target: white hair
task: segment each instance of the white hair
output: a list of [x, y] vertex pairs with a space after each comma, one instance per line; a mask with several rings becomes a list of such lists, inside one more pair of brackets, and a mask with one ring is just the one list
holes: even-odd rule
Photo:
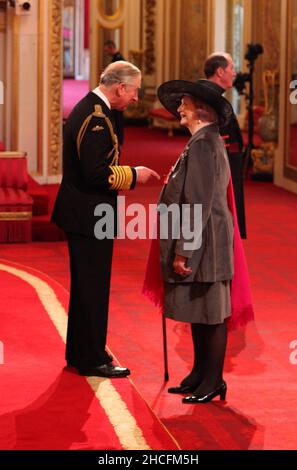
[[107, 87], [111, 86], [116, 83], [133, 84], [134, 80], [141, 75], [141, 71], [133, 64], [129, 62], [125, 61], [116, 61], [116, 62], [109, 64], [105, 69], [101, 75], [100, 80], [100, 84], [104, 85]]

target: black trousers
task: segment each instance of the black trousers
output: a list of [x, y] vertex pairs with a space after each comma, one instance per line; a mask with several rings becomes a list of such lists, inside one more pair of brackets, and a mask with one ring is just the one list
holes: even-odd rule
[[66, 360], [77, 367], [82, 368], [102, 365], [111, 361], [111, 357], [105, 352], [108, 318], [108, 313], [113, 246], [113, 240], [91, 238], [80, 235], [67, 233], [68, 246], [70, 261], [71, 282], [66, 349]]
[[244, 168], [244, 158], [243, 153], [234, 153], [230, 154], [228, 153], [230, 167], [234, 191], [234, 195], [237, 215], [240, 234], [243, 239], [247, 238], [246, 233], [245, 211], [244, 192], [244, 174], [243, 176]]

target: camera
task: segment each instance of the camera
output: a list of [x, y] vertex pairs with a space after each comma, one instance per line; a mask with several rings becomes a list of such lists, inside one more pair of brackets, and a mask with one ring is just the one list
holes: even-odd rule
[[256, 43], [256, 44], [251, 43], [247, 45], [247, 51], [245, 55], [245, 59], [250, 62], [252, 63], [255, 62], [258, 56], [259, 55], [263, 53], [263, 48], [261, 44]]
[[[257, 43], [256, 44], [248, 43], [246, 53], [244, 57], [247, 62], [248, 73], [243, 73], [241, 72], [237, 73], [236, 77], [233, 83], [233, 85], [236, 89], [239, 95], [244, 95], [247, 103], [248, 117], [248, 144], [245, 151], [245, 171], [246, 173], [247, 166], [251, 161], [251, 151], [254, 147], [253, 137], [254, 135], [254, 117], [253, 110], [254, 92], [253, 77], [255, 66], [255, 62], [259, 55], [263, 53], [263, 49], [262, 45]], [[250, 84], [247, 91], [246, 89], [246, 83]]]
[[252, 43], [247, 44], [247, 49], [246, 53], [244, 57], [248, 62], [248, 68], [250, 72], [248, 73], [243, 73], [241, 72], [237, 73], [236, 77], [233, 83], [234, 88], [236, 89], [239, 95], [246, 95], [245, 88], [246, 90], [246, 84], [248, 81], [251, 85], [251, 88], [253, 88], [252, 83], [253, 79], [252, 75], [254, 70], [254, 64], [259, 55], [263, 53], [263, 49], [262, 45], [258, 43], [254, 44]]
[[244, 91], [246, 86], [246, 82], [249, 82], [251, 77], [250, 73], [246, 73], [238, 72], [235, 79], [233, 83], [233, 87], [236, 89], [239, 95], [244, 95]]

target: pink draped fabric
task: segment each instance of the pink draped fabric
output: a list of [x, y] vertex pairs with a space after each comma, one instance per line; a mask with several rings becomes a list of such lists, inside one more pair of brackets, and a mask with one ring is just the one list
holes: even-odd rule
[[[233, 215], [234, 221], [234, 275], [231, 284], [231, 315], [228, 319], [228, 329], [233, 330], [245, 325], [250, 321], [254, 320], [254, 314], [247, 265], [238, 226], [234, 197], [232, 181], [230, 180], [227, 191], [228, 206]], [[152, 301], [157, 306], [163, 310], [164, 306], [164, 287], [160, 265], [160, 250], [159, 241], [157, 238], [152, 240], [145, 276], [142, 293]]]

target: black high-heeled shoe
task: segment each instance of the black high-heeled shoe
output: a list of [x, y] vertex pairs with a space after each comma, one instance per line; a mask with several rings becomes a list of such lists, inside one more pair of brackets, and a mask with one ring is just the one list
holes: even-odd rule
[[180, 386], [172, 387], [168, 388], [168, 393], [175, 394], [182, 394], [194, 392], [197, 387], [198, 386], [192, 386], [182, 385], [178, 385]]
[[222, 384], [213, 391], [203, 396], [192, 395], [190, 396], [184, 397], [182, 400], [183, 403], [188, 404], [205, 403], [209, 402], [214, 398], [219, 395], [220, 395], [220, 400], [222, 401], [226, 399], [227, 387], [227, 385], [225, 381], [223, 381]]

